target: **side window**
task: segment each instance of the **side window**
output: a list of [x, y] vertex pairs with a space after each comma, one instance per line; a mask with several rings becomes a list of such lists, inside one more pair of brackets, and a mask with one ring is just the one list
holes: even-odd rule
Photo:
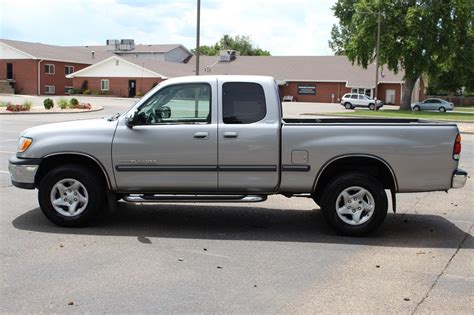
[[352, 96], [351, 94], [351, 99], [356, 99], [359, 97], [355, 94], [353, 94]]
[[168, 86], [158, 91], [141, 106], [135, 116], [139, 124], [158, 124], [162, 123], [187, 124], [210, 124], [211, 92], [211, 88], [209, 84], [201, 83], [195, 84], [185, 84]]
[[263, 88], [260, 84], [254, 83], [232, 82], [223, 83], [223, 94], [222, 98], [223, 110], [223, 122], [226, 124], [248, 124], [257, 122], [263, 119], [266, 115], [266, 102]]
[[364, 95], [359, 95], [358, 98], [360, 100], [365, 100], [365, 99]]

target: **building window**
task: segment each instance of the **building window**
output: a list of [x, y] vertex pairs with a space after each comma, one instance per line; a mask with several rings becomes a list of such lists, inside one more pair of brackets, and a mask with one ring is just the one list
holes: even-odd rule
[[73, 89], [73, 87], [71, 86], [65, 86], [64, 89], [64, 93], [67, 94], [71, 94], [71, 93]]
[[68, 75], [74, 72], [74, 66], [65, 66], [65, 75]]
[[109, 80], [107, 79], [102, 79], [101, 82], [101, 90], [104, 91], [109, 91]]
[[48, 74], [55, 74], [55, 65], [53, 64], [45, 64], [45, 73]]
[[45, 87], [45, 94], [54, 94], [55, 92], [55, 86], [47, 85]]
[[372, 98], [372, 89], [362, 88], [352, 88], [351, 92], [353, 93], [364, 94], [368, 96], [370, 98]]

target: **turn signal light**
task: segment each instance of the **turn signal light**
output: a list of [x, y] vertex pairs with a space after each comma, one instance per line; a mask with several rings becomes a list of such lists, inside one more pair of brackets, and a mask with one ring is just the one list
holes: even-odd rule
[[454, 160], [458, 160], [460, 159], [461, 147], [461, 138], [460, 134], [457, 134], [454, 145], [453, 152], [453, 158]]
[[33, 140], [31, 138], [21, 137], [19, 141], [18, 150], [19, 153], [23, 153], [24, 152], [28, 149], [31, 144]]

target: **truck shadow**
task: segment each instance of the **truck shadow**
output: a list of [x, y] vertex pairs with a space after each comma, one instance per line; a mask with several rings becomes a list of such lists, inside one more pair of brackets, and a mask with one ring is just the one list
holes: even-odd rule
[[[466, 233], [448, 220], [440, 216], [415, 214], [388, 214], [384, 224], [379, 230], [368, 237], [357, 238], [339, 236], [325, 223], [322, 213], [317, 209], [312, 211], [262, 208], [242, 206], [164, 204], [158, 205], [137, 205], [121, 203], [117, 212], [108, 217], [102, 222], [86, 228], [63, 228], [55, 226], [46, 219], [38, 208], [29, 211], [14, 219], [12, 223], [16, 229], [48, 233], [107, 236], [134, 236], [140, 243], [151, 244], [154, 238], [177, 238], [231, 240], [301, 242], [328, 243], [396, 247], [435, 248], [457, 248], [461, 239], [465, 237]], [[463, 244], [469, 248], [473, 248], [472, 235]]]

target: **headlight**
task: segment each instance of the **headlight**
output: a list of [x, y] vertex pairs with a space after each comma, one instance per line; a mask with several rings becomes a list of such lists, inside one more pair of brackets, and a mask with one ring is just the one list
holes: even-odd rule
[[26, 151], [30, 146], [32, 143], [33, 139], [25, 137], [20, 137], [18, 145], [18, 150], [17, 148], [18, 153], [22, 153]]

